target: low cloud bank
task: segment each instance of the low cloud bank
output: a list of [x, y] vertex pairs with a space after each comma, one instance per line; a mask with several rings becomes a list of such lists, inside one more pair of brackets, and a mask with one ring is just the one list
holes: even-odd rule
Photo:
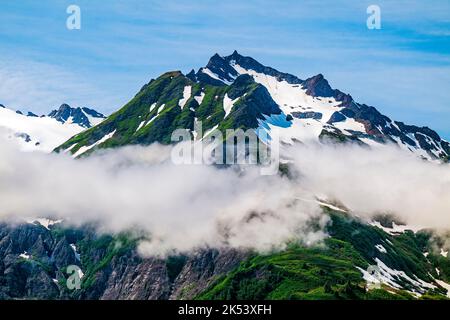
[[292, 170], [297, 173], [293, 179], [277, 176], [260, 176], [258, 167], [218, 169], [212, 166], [188, 165], [174, 165], [170, 160], [171, 147], [156, 145], [145, 147], [127, 147], [98, 153], [84, 159], [76, 160], [63, 154], [22, 153], [6, 142], [0, 141], [0, 219], [39, 217], [51, 217], [65, 220], [76, 225], [95, 221], [105, 232], [118, 232], [137, 227], [149, 234], [149, 239], [141, 243], [139, 249], [145, 255], [164, 255], [174, 252], [185, 252], [201, 247], [225, 247], [250, 248], [263, 251], [283, 248], [287, 241], [294, 240], [307, 244], [319, 243], [326, 235], [324, 229], [329, 220], [314, 200], [316, 196], [322, 199], [338, 200], [358, 215], [369, 218], [377, 213], [394, 213], [410, 224], [438, 228], [450, 228], [450, 166], [427, 163], [392, 147], [381, 148], [375, 151], [355, 146], [300, 146], [291, 150]]
[[351, 145], [330, 145], [326, 146], [305, 146], [292, 150], [291, 156], [294, 160], [294, 165], [300, 173], [301, 184], [310, 192], [320, 197], [337, 200], [342, 203], [353, 212], [363, 217], [369, 218], [377, 214], [393, 214], [409, 225], [427, 228], [450, 229], [450, 165], [434, 163], [420, 159], [416, 155], [401, 150], [394, 146], [387, 145], [379, 148], [372, 149]]
[[[151, 239], [140, 244], [142, 254], [155, 255], [164, 255], [175, 251], [184, 252], [200, 247], [218, 247], [227, 246], [249, 248], [265, 251], [273, 249], [282, 249], [287, 241], [296, 239], [310, 245], [319, 241], [326, 235], [322, 230], [328, 220], [314, 201], [305, 202], [295, 200], [297, 194], [302, 193], [300, 186], [287, 179], [276, 176], [261, 176], [256, 166], [243, 171], [237, 168], [219, 169], [211, 166], [189, 165], [174, 165], [170, 160], [170, 147], [158, 145], [146, 147], [128, 147], [99, 153], [84, 159], [74, 160], [67, 155], [59, 154], [22, 153], [2, 142], [0, 149], [0, 216], [5, 218], [51, 217], [77, 224], [96, 222], [105, 232], [117, 232], [136, 227], [148, 233]], [[312, 221], [319, 223], [320, 229], [311, 226]]]

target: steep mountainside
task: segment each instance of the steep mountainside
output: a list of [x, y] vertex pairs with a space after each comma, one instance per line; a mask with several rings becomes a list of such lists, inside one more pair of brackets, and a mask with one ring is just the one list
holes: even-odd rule
[[[97, 235], [90, 226], [78, 229], [69, 228], [60, 223], [38, 222], [24, 223], [15, 227], [0, 224], [0, 299], [34, 298], [67, 299], [388, 299], [445, 298], [448, 293], [450, 278], [450, 258], [436, 249], [443, 243], [426, 231], [415, 233], [391, 224], [385, 219], [380, 219], [385, 226], [376, 221], [371, 225], [352, 217], [340, 209], [325, 205], [323, 209], [333, 219], [327, 230], [331, 237], [325, 240], [325, 246], [306, 247], [293, 243], [284, 251], [262, 255], [251, 251], [203, 249], [188, 255], [178, 255], [165, 258], [144, 258], [137, 254], [136, 246], [139, 236], [128, 233], [114, 235]], [[68, 265], [80, 266], [81, 290], [68, 290], [66, 283], [69, 276], [66, 271]], [[369, 265], [376, 266], [377, 273], [370, 274]]]
[[59, 109], [52, 112], [47, 116], [38, 116], [31, 112], [24, 114], [20, 111], [14, 111], [1, 105], [0, 110], [0, 127], [1, 133], [8, 138], [13, 140], [19, 144], [22, 150], [27, 151], [37, 151], [50, 152], [56, 147], [71, 137], [81, 132], [86, 128], [99, 123], [104, 119], [104, 116], [94, 110], [86, 108], [80, 109], [74, 109], [64, 103]]
[[228, 128], [259, 129], [265, 130], [270, 134], [273, 129], [279, 129], [282, 141], [286, 143], [330, 140], [341, 142], [350, 141], [375, 147], [383, 143], [393, 143], [426, 159], [447, 159], [450, 154], [450, 145], [434, 131], [426, 127], [419, 127], [392, 120], [373, 107], [358, 103], [349, 95], [331, 88], [326, 79], [320, 74], [304, 80], [263, 65], [253, 59], [234, 52], [231, 56], [222, 57], [216, 54], [211, 58], [206, 67], [200, 68], [197, 73], [193, 70], [185, 76], [180, 72], [169, 72], [146, 84], [130, 102], [99, 125], [74, 137], [59, 147], [57, 151], [68, 150], [76, 156], [91, 152], [96, 149], [114, 147], [130, 144], [149, 144], [156, 141], [170, 144], [170, 135], [174, 129], [181, 128], [191, 130], [193, 137], [202, 138], [194, 130], [195, 121], [203, 121], [203, 137], [216, 128], [223, 130]]

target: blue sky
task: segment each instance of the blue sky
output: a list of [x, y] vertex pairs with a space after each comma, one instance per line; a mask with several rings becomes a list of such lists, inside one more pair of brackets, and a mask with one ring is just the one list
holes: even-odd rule
[[[116, 110], [129, 100], [144, 83], [168, 70], [180, 70], [184, 72], [204, 66], [215, 52], [226, 56], [236, 49], [243, 55], [250, 55], [262, 63], [304, 78], [320, 73], [324, 74], [332, 86], [350, 94], [358, 101], [374, 106], [391, 118], [413, 124], [429, 126], [450, 140], [450, 0], [382, 1], [378, 0], [290, 1], [212, 1], [60, 0], [50, 1], [18, 0], [1, 0], [0, 21], [0, 102], [12, 108], [44, 113], [64, 102], [77, 106], [90, 106], [106, 113]], [[366, 28], [367, 8], [371, 3], [381, 7], [381, 30], [370, 30]], [[81, 7], [81, 30], [66, 29], [67, 8], [71, 3]]]

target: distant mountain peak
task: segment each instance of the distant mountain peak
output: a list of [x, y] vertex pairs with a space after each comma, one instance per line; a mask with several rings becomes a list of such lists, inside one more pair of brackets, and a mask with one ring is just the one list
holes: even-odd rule
[[195, 76], [191, 73], [189, 73], [189, 78], [198, 81], [218, 86], [225, 85], [230, 85], [240, 74], [236, 69], [236, 65], [246, 70], [251, 70], [268, 75], [273, 76], [280, 80], [284, 80], [290, 83], [299, 84], [303, 82], [302, 80], [290, 74], [280, 72], [277, 70], [267, 66], [265, 66], [253, 58], [239, 54], [237, 50], [234, 50], [232, 54], [227, 56], [221, 56], [217, 53], [212, 56], [205, 67], [199, 69]]
[[93, 109], [87, 107], [83, 107], [82, 110], [83, 111], [87, 114], [93, 117], [98, 118], [105, 118], [105, 116], [101, 113]]
[[2, 137], [13, 141], [22, 151], [38, 151], [49, 152], [72, 136], [84, 130], [84, 126], [74, 125], [67, 126], [57, 121], [48, 121], [53, 120], [45, 116], [39, 116], [30, 111], [24, 112], [14, 110], [7, 107], [0, 108], [0, 125]]
[[89, 128], [97, 124], [106, 117], [95, 110], [86, 107], [80, 108], [73, 108], [69, 105], [67, 103], [63, 103], [58, 109], [52, 111], [47, 115], [52, 118], [53, 118], [62, 123], [72, 123], [77, 124], [85, 128]]

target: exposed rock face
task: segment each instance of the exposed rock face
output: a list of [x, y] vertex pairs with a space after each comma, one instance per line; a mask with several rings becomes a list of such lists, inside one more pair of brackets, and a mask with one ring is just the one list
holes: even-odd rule
[[59, 291], [57, 286], [51, 277], [55, 274], [49, 264], [50, 260], [48, 254], [54, 243], [49, 231], [41, 225], [31, 224], [25, 224], [13, 227], [2, 224], [0, 226], [0, 297], [9, 298], [55, 298], [59, 296]]
[[307, 94], [314, 96], [327, 97], [333, 97], [334, 95], [334, 91], [330, 86], [328, 82], [324, 77], [322, 74], [319, 74], [306, 80], [303, 84], [304, 86], [307, 90]]
[[105, 117], [104, 115], [92, 109], [84, 107], [82, 108], [73, 108], [66, 104], [62, 104], [59, 109], [51, 111], [48, 116], [53, 118], [62, 123], [68, 122], [77, 124], [85, 128], [89, 128], [96, 124], [92, 123], [92, 119], [104, 119]]
[[74, 250], [72, 249], [67, 241], [66, 237], [64, 237], [58, 242], [57, 242], [51, 256], [51, 261], [55, 263], [56, 268], [60, 270], [69, 265], [78, 265], [79, 263], [76, 258]]
[[293, 112], [291, 113], [292, 117], [293, 117], [301, 119], [313, 119], [318, 120], [322, 119], [322, 114], [323, 113], [310, 111], [311, 112]]
[[112, 260], [110, 269], [104, 271], [108, 273], [105, 289], [99, 298], [108, 300], [113, 299], [127, 299], [150, 300], [155, 300], [168, 299], [171, 288], [166, 264], [164, 260], [158, 259], [141, 259], [134, 251], [128, 255], [121, 257], [116, 257]]
[[207, 250], [199, 252], [190, 258], [189, 259], [174, 282], [172, 293], [170, 297], [172, 299], [191, 299], [207, 288], [215, 280], [220, 276], [232, 270], [239, 265], [239, 263], [247, 257], [250, 253], [231, 249], [225, 249], [221, 251], [213, 250]]

